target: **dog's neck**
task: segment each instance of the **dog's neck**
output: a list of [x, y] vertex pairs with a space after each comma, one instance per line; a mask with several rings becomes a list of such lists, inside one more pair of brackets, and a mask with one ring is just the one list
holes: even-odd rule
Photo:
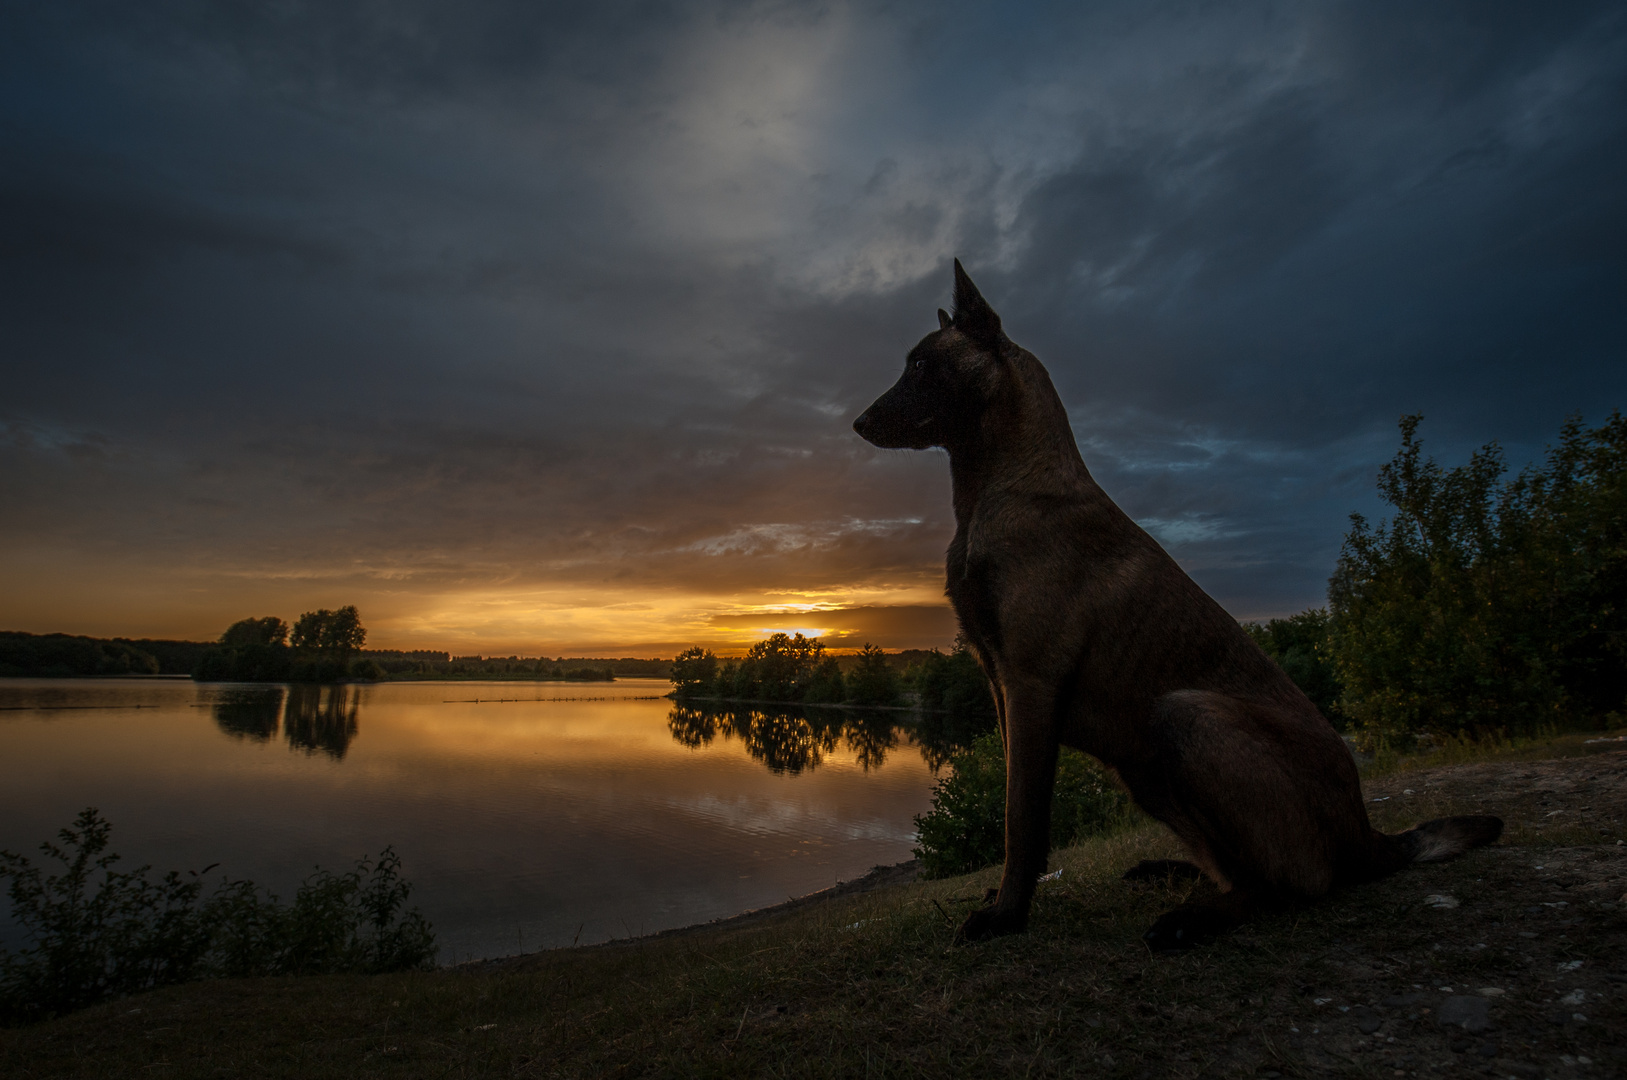
[[997, 492], [1019, 495], [1040, 495], [1079, 491], [1081, 482], [1091, 490], [1098, 490], [1080, 455], [1064, 407], [1042, 365], [1029, 354], [1022, 352], [1009, 360], [1012, 375], [1003, 393], [991, 401], [970, 435], [946, 447], [950, 458], [954, 510], [958, 524], [966, 525], [986, 498]]

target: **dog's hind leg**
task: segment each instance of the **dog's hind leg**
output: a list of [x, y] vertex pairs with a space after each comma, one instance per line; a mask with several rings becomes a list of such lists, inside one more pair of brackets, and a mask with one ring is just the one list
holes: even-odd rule
[[1154, 949], [1186, 948], [1243, 922], [1252, 911], [1324, 894], [1332, 886], [1340, 851], [1357, 848], [1369, 835], [1354, 766], [1337, 734], [1269, 704], [1209, 692], [1185, 691], [1165, 695], [1145, 731], [1154, 749], [1148, 758], [1120, 771], [1138, 801], [1186, 842], [1194, 860], [1216, 884], [1220, 893], [1199, 896], [1159, 919], [1146, 938]]

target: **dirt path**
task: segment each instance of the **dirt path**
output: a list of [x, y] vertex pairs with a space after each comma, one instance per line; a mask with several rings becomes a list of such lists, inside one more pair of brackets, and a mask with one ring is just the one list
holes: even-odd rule
[[[1275, 997], [1282, 1020], [1232, 1042], [1216, 1063], [1224, 1073], [1394, 1076], [1587, 1077], [1627, 1075], [1627, 846], [1627, 751], [1610, 751], [1548, 761], [1484, 763], [1402, 773], [1366, 785], [1375, 824], [1392, 831], [1443, 814], [1480, 812], [1502, 815], [1508, 826], [1504, 842], [1454, 863], [1415, 868], [1305, 912], [1290, 938], [1305, 951], [1290, 966], [1305, 980], [1290, 993], [1279, 984]], [[1263, 925], [1219, 945], [1220, 951], [1281, 948], [1282, 926]]]

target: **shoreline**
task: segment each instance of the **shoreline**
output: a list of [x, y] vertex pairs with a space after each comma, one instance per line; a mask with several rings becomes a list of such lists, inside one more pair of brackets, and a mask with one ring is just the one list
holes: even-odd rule
[[767, 705], [804, 708], [915, 712], [941, 712], [945, 710], [925, 710], [918, 704], [888, 705], [870, 705], [850, 703], [814, 703], [799, 701], [778, 701], [770, 699], [744, 699], [691, 695], [679, 696], [675, 691], [664, 696], [680, 704], [695, 702], [705, 702], [726, 705]]
[[466, 971], [520, 964], [564, 951], [582, 951], [628, 947], [720, 930], [732, 929], [753, 924], [783, 913], [817, 905], [833, 899], [870, 892], [885, 887], [910, 883], [918, 879], [920, 871], [919, 859], [913, 858], [896, 864], [876, 866], [861, 876], [797, 897], [792, 897], [777, 903], [700, 923], [586, 945], [564, 946], [502, 956], [470, 960], [440, 967], [444, 971]]

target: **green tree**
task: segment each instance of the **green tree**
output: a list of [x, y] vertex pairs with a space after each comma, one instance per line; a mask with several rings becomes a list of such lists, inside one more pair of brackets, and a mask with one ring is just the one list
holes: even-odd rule
[[718, 675], [718, 660], [712, 652], [700, 647], [694, 647], [679, 654], [671, 666], [670, 677], [678, 697], [715, 694]]
[[229, 627], [218, 639], [218, 645], [207, 649], [200, 657], [192, 672], [193, 678], [199, 681], [229, 681], [262, 682], [287, 680], [290, 675], [292, 657], [286, 643], [289, 628], [280, 618], [268, 616], [240, 620]]
[[803, 694], [803, 702], [810, 704], [841, 703], [847, 696], [846, 683], [837, 658], [828, 655], [821, 658], [810, 675]]
[[993, 730], [997, 727], [997, 713], [989, 681], [964, 637], [957, 637], [953, 651], [947, 654], [932, 650], [912, 672], [913, 683], [919, 694], [922, 715], [918, 727], [923, 755], [934, 769], [950, 760], [954, 754], [968, 747], [977, 736]]
[[1570, 420], [1544, 462], [1503, 483], [1506, 464], [1496, 443], [1475, 452], [1467, 464], [1448, 469], [1422, 456], [1418, 415], [1401, 419], [1402, 449], [1379, 473], [1379, 491], [1395, 515], [1374, 527], [1355, 514], [1328, 591], [1333, 665], [1344, 687], [1339, 707], [1355, 722], [1363, 744], [1406, 743], [1425, 733], [1528, 732], [1621, 706], [1627, 683], [1623, 599], [1627, 589], [1627, 425], [1618, 411], [1596, 430]]
[[1328, 719], [1339, 726], [1345, 720], [1339, 709], [1339, 700], [1343, 690], [1332, 656], [1328, 611], [1319, 607], [1284, 618], [1272, 619], [1263, 624], [1245, 624], [1244, 628], [1261, 648], [1273, 659]]
[[893, 705], [899, 700], [899, 681], [897, 672], [888, 664], [884, 650], [867, 642], [862, 648], [856, 664], [847, 677], [848, 700], [854, 704], [875, 705]]
[[336, 610], [320, 609], [302, 614], [293, 626], [291, 644], [297, 649], [322, 653], [343, 661], [364, 645], [367, 633], [361, 623], [358, 610], [354, 604]]
[[255, 646], [281, 646], [285, 644], [289, 630], [287, 624], [278, 617], [268, 616], [261, 618], [248, 618], [236, 622], [221, 635], [219, 643], [224, 646], [232, 647]]
[[810, 639], [799, 633], [793, 636], [782, 633], [775, 633], [751, 646], [736, 671], [733, 697], [773, 701], [800, 701], [823, 655], [824, 644], [816, 639]]

